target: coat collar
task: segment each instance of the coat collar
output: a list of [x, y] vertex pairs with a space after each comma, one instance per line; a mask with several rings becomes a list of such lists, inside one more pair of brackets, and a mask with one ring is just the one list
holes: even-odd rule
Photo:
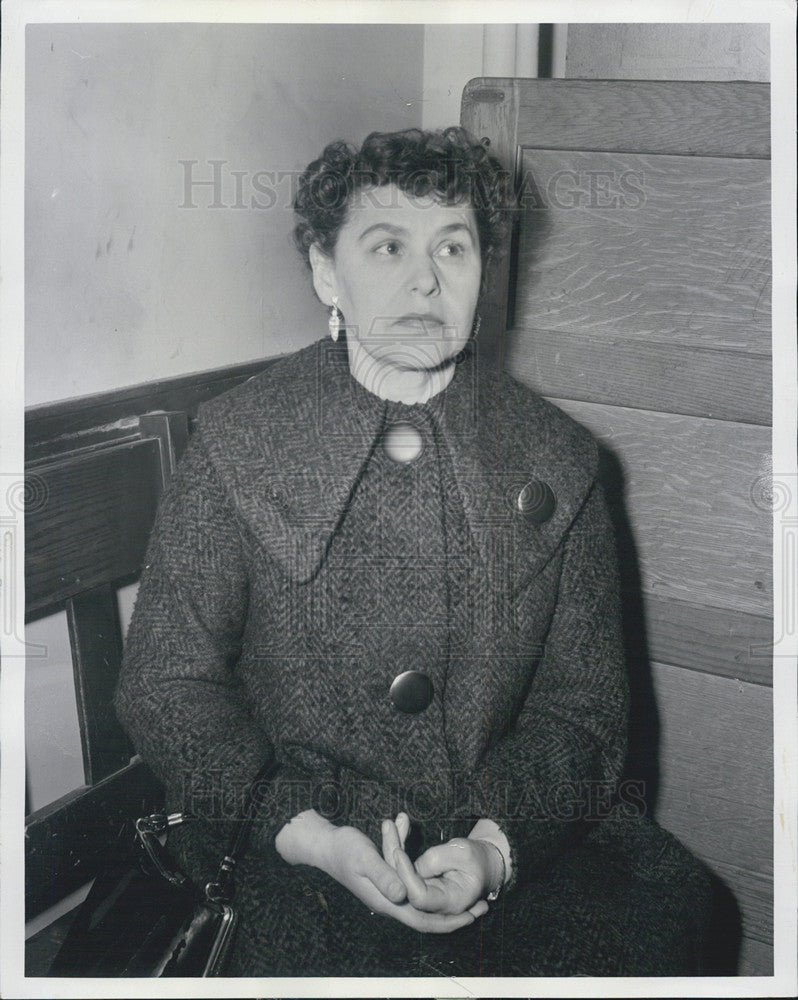
[[[198, 431], [236, 509], [260, 544], [264, 545], [294, 582], [307, 583], [317, 574], [353, 490], [381, 435], [389, 405], [360, 385], [350, 374], [346, 344], [323, 340], [272, 362], [264, 372], [200, 407]], [[507, 596], [517, 592], [548, 561], [585, 498], [595, 473], [595, 446], [587, 433], [560, 411], [506, 374], [500, 374], [474, 355], [459, 363], [449, 387], [426, 403], [448, 448], [467, 519], [485, 575]], [[554, 514], [539, 525], [517, 512], [514, 504], [523, 486], [533, 480], [547, 482], [557, 499]]]

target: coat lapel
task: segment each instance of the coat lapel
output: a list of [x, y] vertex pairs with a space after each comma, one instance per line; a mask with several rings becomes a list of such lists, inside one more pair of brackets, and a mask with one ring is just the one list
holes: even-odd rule
[[352, 490], [369, 457], [384, 420], [384, 403], [361, 388], [349, 374], [346, 348], [328, 341], [319, 341], [302, 350], [274, 361], [266, 371], [200, 408], [200, 431], [224, 483], [229, 483], [236, 508], [257, 540], [269, 551], [292, 581], [308, 583], [317, 573]]
[[[511, 377], [476, 359], [458, 373], [446, 393], [443, 420], [444, 433], [469, 524], [483, 564], [482, 571], [488, 575], [495, 591], [509, 598], [517, 594], [548, 562], [585, 499], [596, 470], [595, 447], [588, 433], [563, 413]], [[554, 496], [555, 506], [552, 515], [540, 523], [518, 511], [518, 496], [527, 484], [547, 484]]]
[[[269, 551], [292, 581], [307, 583], [317, 574], [353, 490], [378, 441], [385, 419], [386, 405], [350, 376], [346, 344], [323, 340], [273, 362], [266, 371], [200, 408], [200, 433], [224, 483], [229, 485], [237, 509], [258, 541]], [[496, 592], [511, 598], [549, 561], [585, 498], [595, 471], [595, 447], [586, 431], [526, 387], [474, 357], [459, 365], [436, 410], [481, 566]], [[529, 482], [547, 482], [557, 501], [552, 515], [541, 524], [517, 511], [518, 494]]]

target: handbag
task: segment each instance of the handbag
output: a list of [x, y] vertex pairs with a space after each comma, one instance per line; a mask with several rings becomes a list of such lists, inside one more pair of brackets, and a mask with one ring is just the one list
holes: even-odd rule
[[209, 977], [223, 974], [237, 922], [237, 914], [232, 904], [234, 893], [234, 869], [245, 852], [257, 805], [256, 790], [275, 768], [271, 763], [259, 771], [249, 789], [215, 880], [200, 888], [180, 869], [163, 841], [170, 828], [197, 819], [191, 813], [157, 814], [137, 818], [130, 850], [107, 867], [95, 879], [46, 975], [53, 977], [165, 977], [178, 976]]

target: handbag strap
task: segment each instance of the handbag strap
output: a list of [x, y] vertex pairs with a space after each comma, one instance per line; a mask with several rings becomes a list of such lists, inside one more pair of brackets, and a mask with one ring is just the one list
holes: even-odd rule
[[248, 788], [242, 808], [235, 820], [235, 826], [229, 842], [227, 851], [221, 863], [215, 880], [207, 884], [205, 888], [206, 897], [212, 901], [230, 903], [234, 893], [234, 870], [245, 853], [258, 809], [262, 802], [263, 783], [269, 780], [279, 767], [275, 760], [271, 760], [260, 769]]

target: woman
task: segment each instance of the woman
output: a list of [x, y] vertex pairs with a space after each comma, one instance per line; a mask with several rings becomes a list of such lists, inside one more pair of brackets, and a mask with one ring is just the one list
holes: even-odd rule
[[329, 316], [331, 337], [272, 363], [262, 374], [202, 407], [190, 446], [160, 509], [128, 638], [116, 707], [138, 749], [167, 787], [169, 804], [202, 816], [178, 834], [182, 860], [197, 881], [211, 877], [245, 789], [263, 764], [273, 762], [247, 859], [238, 876], [239, 925], [231, 975], [391, 975], [680, 974], [698, 972], [708, 889], [703, 871], [673, 839], [641, 816], [641, 801], [614, 791], [624, 762], [627, 700], [612, 533], [596, 478], [596, 445], [585, 431], [519, 383], [484, 366], [470, 348], [479, 325], [478, 298], [491, 263], [508, 239], [507, 175], [485, 149], [458, 128], [441, 133], [372, 134], [359, 150], [334, 142], [302, 175], [296, 200], [297, 240]]

